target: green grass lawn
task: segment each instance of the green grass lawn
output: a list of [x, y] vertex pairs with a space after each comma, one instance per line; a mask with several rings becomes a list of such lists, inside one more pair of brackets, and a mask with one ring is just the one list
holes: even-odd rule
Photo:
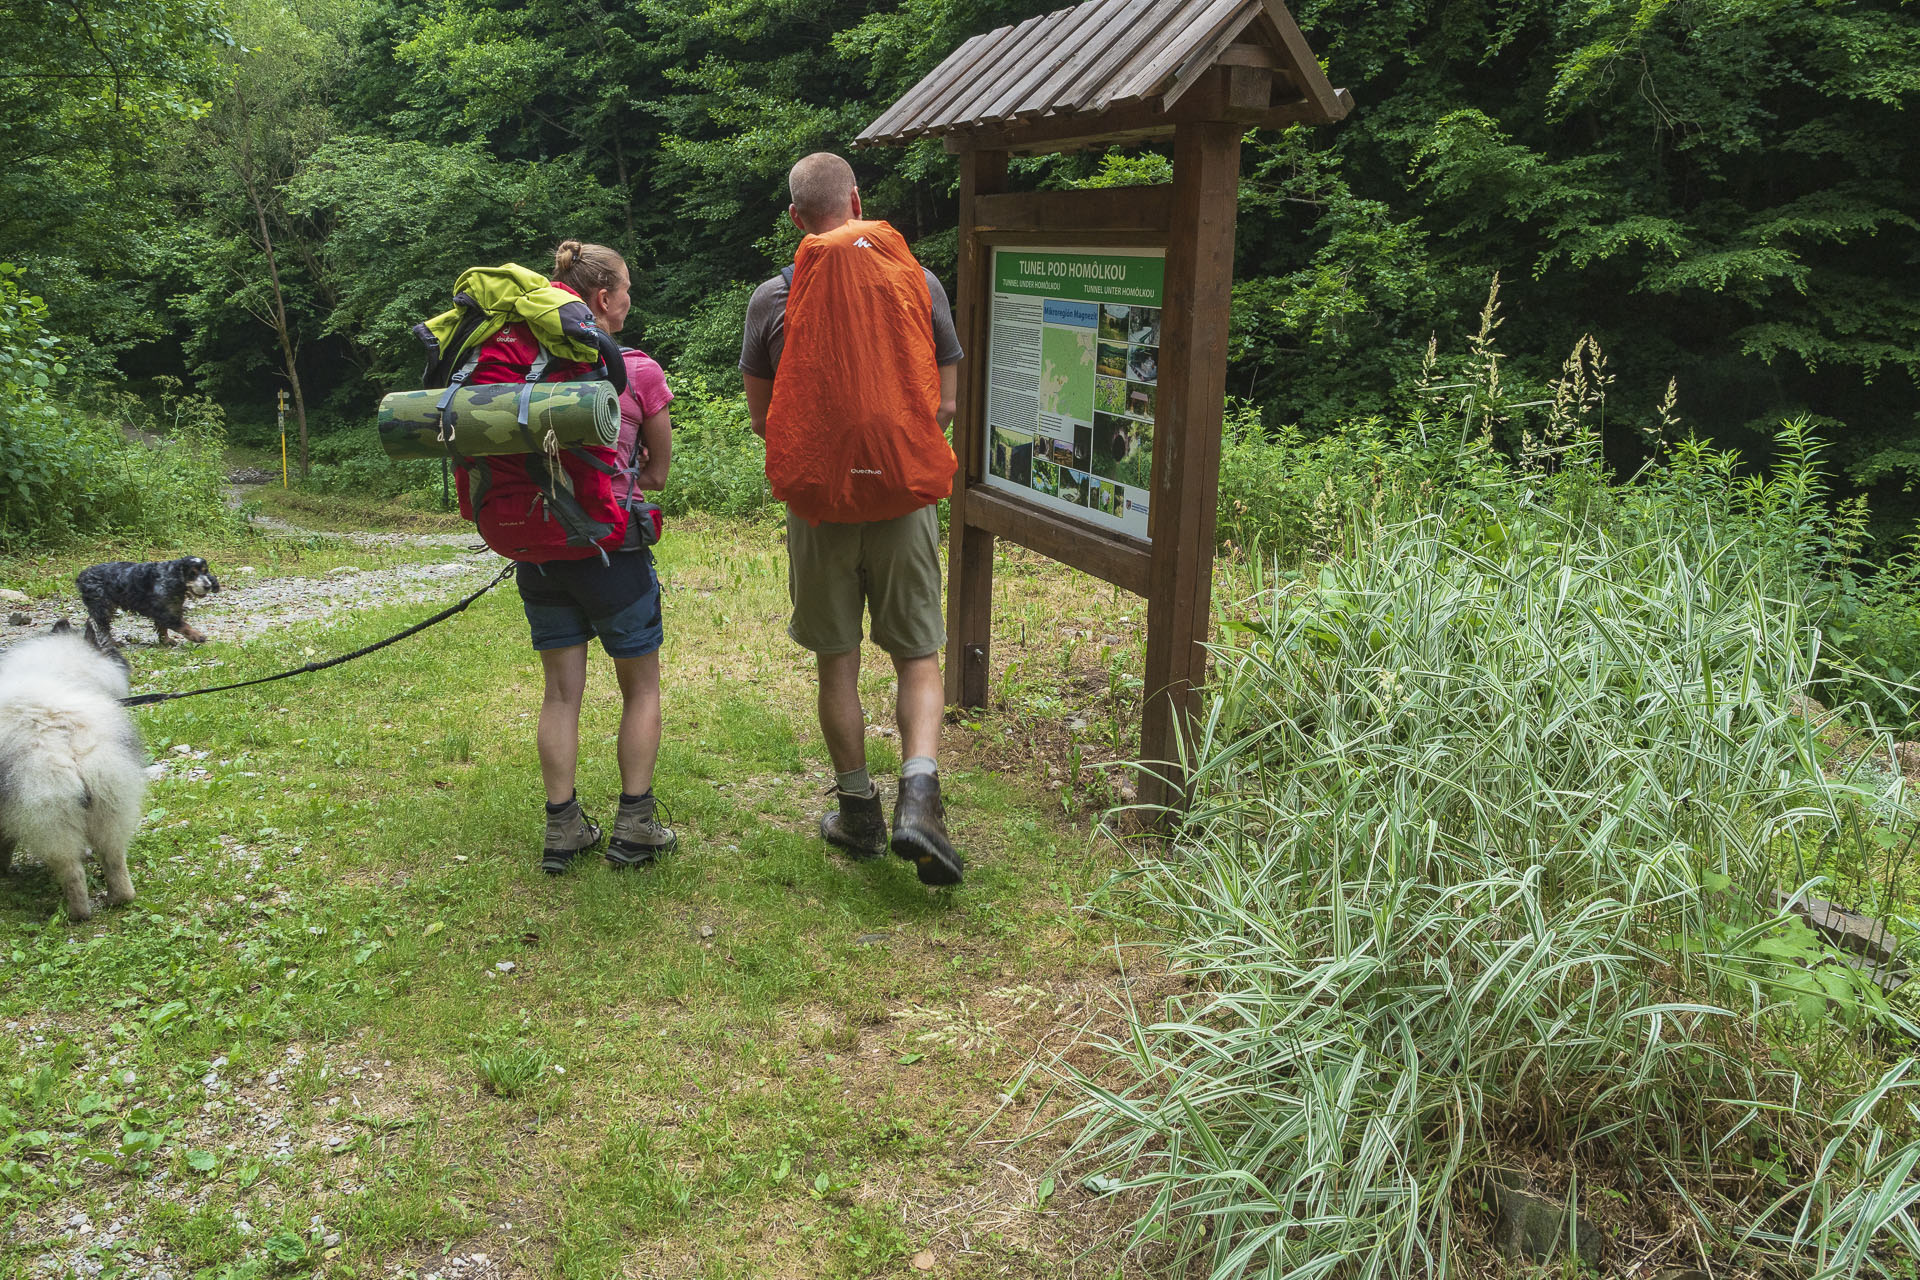
[[[1086, 822], [1116, 787], [1095, 765], [1132, 749], [1142, 628], [1135, 603], [1017, 551], [1002, 566], [998, 710], [949, 725], [942, 760], [951, 823], [970, 870], [959, 891], [927, 891], [898, 858], [857, 865], [829, 853], [814, 834], [831, 776], [812, 716], [811, 660], [785, 638], [785, 555], [771, 526], [686, 520], [659, 549], [666, 595], [665, 738], [657, 786], [680, 833], [680, 852], [650, 871], [617, 873], [597, 863], [556, 881], [536, 870], [542, 801], [532, 733], [541, 677], [510, 585], [448, 624], [343, 669], [137, 711], [150, 754], [167, 762], [131, 860], [138, 902], [70, 926], [49, 877], [24, 854], [0, 894], [0, 1273], [67, 1272], [94, 1261], [109, 1275], [873, 1276], [1049, 1276], [1114, 1274], [1110, 1210], [1050, 1173], [1048, 1142], [1018, 1143], [1040, 1087], [1013, 1098], [1028, 1062], [1067, 1048], [1076, 1027], [1110, 1009], [1121, 986], [1110, 929], [1075, 909], [1121, 860]], [[135, 650], [136, 687], [192, 688], [217, 658], [221, 681], [271, 672], [370, 642], [432, 611], [419, 604], [373, 608], [196, 650]], [[259, 538], [201, 549], [220, 569], [243, 557], [269, 578], [446, 557], [446, 551]], [[591, 813], [611, 819], [617, 694], [602, 657], [588, 686], [579, 790]], [[47, 594], [101, 548], [0, 564], [8, 584]], [[890, 667], [872, 651], [862, 680], [871, 721], [891, 728]], [[877, 776], [898, 767], [894, 738], [869, 737]]]

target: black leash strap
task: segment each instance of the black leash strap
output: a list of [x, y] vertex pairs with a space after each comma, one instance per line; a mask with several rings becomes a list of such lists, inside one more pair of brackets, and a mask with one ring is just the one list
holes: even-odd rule
[[443, 621], [463, 611], [479, 598], [508, 578], [516, 569], [516, 564], [510, 562], [495, 578], [446, 609], [394, 635], [349, 653], [273, 675], [225, 685], [188, 691], [149, 694], [121, 699], [122, 706], [135, 707], [266, 683], [325, 669], [371, 654]]

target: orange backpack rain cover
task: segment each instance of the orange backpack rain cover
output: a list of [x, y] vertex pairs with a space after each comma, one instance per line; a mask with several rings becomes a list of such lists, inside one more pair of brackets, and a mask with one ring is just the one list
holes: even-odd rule
[[766, 468], [773, 495], [808, 523], [849, 523], [893, 519], [949, 496], [958, 462], [937, 419], [940, 388], [929, 293], [923, 271], [898, 232], [884, 221], [853, 221], [824, 235], [807, 235], [799, 246], [784, 319], [784, 342], [767, 419]]

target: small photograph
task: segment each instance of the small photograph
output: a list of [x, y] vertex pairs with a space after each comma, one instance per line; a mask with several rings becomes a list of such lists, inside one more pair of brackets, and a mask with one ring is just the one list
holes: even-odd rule
[[1117, 378], [1124, 378], [1128, 376], [1128, 348], [1123, 344], [1118, 344], [1101, 341], [1097, 347], [1096, 371], [1100, 375]]
[[1124, 513], [1124, 488], [1110, 481], [1096, 481], [1090, 488], [1090, 506], [1109, 517], [1117, 517]]
[[1037, 458], [1032, 464], [1031, 486], [1036, 492], [1053, 497], [1059, 496], [1059, 470], [1052, 462]]
[[1150, 423], [1154, 421], [1157, 401], [1157, 384], [1144, 382], [1130, 382], [1126, 384], [1124, 413]]
[[1071, 440], [1063, 440], [1056, 438], [1049, 438], [1038, 441], [1036, 451], [1037, 455], [1052, 461], [1056, 466], [1071, 466], [1073, 462], [1073, 445]]
[[1090, 469], [1093, 441], [1093, 429], [1091, 425], [1076, 425], [1074, 429], [1072, 467], [1081, 470]]
[[1056, 496], [1066, 501], [1083, 506], [1088, 504], [1089, 488], [1094, 482], [1092, 477], [1086, 472], [1068, 468], [1061, 471], [1060, 475], [1059, 490]]
[[1124, 485], [1145, 489], [1151, 481], [1151, 429], [1148, 424], [1119, 416], [1096, 414], [1093, 436], [1092, 470], [1097, 475]]
[[[1160, 342], [1160, 308], [1130, 307], [1131, 321], [1127, 336], [1129, 342], [1136, 345], [1158, 346]], [[1107, 337], [1103, 326], [1101, 337]]]
[[1128, 384], [1119, 379], [1107, 378], [1097, 378], [1095, 386], [1094, 407], [1096, 412], [1114, 414], [1127, 413], [1128, 397]]
[[1030, 483], [1034, 439], [1031, 435], [996, 426], [992, 431], [989, 459], [989, 471], [993, 476], [1024, 486]]
[[[1102, 305], [1098, 331], [1099, 338], [1105, 341], [1125, 343], [1133, 326], [1132, 316], [1136, 309], [1125, 304], [1109, 304]], [[1157, 334], [1157, 310], [1155, 328]]]
[[[1126, 375], [1132, 381], [1147, 383], [1157, 383], [1157, 366], [1158, 350], [1157, 346], [1136, 346], [1128, 348]], [[1104, 364], [1106, 346], [1102, 343], [1102, 373], [1106, 372]]]

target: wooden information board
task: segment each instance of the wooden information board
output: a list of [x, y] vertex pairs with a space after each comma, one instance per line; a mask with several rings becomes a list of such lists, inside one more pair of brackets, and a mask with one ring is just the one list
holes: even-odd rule
[[[1205, 672], [1241, 141], [1246, 129], [1340, 120], [1352, 101], [1328, 82], [1281, 0], [1089, 0], [967, 41], [860, 135], [858, 145], [886, 145], [937, 134], [960, 159], [957, 325], [964, 348], [953, 442], [960, 464], [951, 509], [946, 681], [951, 704], [982, 706], [988, 695], [994, 540], [1002, 537], [1147, 598], [1141, 800], [1177, 809], [1187, 793], [1180, 748]], [[1172, 136], [1173, 179], [1167, 186], [1039, 192], [1008, 191], [1008, 155]]]

